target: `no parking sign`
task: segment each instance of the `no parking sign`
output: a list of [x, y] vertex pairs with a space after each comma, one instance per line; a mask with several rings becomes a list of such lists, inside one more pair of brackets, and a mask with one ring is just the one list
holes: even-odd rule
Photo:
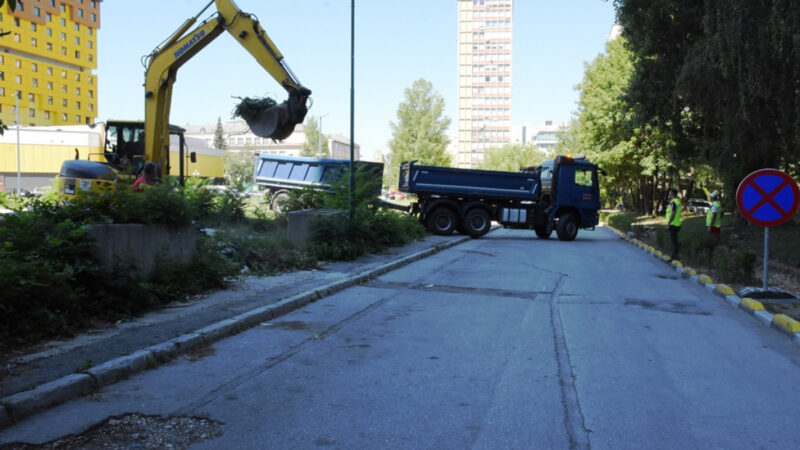
[[800, 191], [796, 182], [790, 176], [783, 172], [775, 169], [762, 169], [751, 173], [738, 185], [736, 197], [738, 209], [745, 218], [752, 223], [765, 227], [764, 245], [763, 290], [768, 291], [769, 227], [782, 224], [792, 218], [800, 204]]
[[800, 204], [800, 191], [796, 182], [788, 175], [781, 171], [773, 169], [761, 169], [750, 174], [741, 182], [737, 190], [737, 205], [740, 212], [746, 219], [757, 225], [768, 227], [780, 225], [791, 219]]

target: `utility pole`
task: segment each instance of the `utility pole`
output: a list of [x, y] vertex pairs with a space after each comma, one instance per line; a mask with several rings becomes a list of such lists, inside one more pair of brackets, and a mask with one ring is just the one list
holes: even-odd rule
[[318, 135], [318, 152], [317, 156], [318, 158], [322, 158], [322, 119], [328, 115], [330, 113], [319, 116], [318, 115], [319, 120]]
[[21, 168], [20, 145], [20, 127], [19, 104], [19, 99], [20, 93], [16, 93], [15, 95], [16, 127], [17, 161], [17, 198], [21, 198]]

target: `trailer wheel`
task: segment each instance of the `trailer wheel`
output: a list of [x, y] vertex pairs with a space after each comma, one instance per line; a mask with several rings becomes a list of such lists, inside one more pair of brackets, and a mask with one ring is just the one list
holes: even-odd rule
[[483, 208], [474, 208], [467, 213], [462, 224], [462, 227], [465, 233], [474, 238], [480, 237], [488, 232], [491, 227], [491, 218], [489, 213]]
[[277, 213], [281, 213], [283, 209], [283, 205], [289, 198], [288, 192], [282, 191], [273, 196], [270, 205], [270, 209]]
[[566, 241], [571, 241], [575, 239], [577, 235], [578, 231], [578, 223], [576, 217], [572, 214], [563, 214], [559, 219], [557, 229], [557, 233], [559, 240]]
[[452, 209], [445, 207], [441, 207], [434, 210], [427, 215], [427, 226], [430, 231], [437, 235], [450, 235], [457, 226], [457, 217]]
[[541, 226], [534, 226], [534, 230], [536, 235], [541, 239], [547, 239], [551, 236], [552, 232], [553, 231], [551, 226], [547, 225], [543, 225]]

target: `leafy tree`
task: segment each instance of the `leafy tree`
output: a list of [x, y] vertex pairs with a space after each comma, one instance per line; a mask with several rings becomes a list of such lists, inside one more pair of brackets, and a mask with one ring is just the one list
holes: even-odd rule
[[450, 166], [452, 162], [452, 157], [446, 150], [449, 140], [445, 134], [450, 122], [449, 118], [443, 116], [445, 105], [444, 99], [437, 93], [433, 89], [432, 83], [424, 79], [417, 79], [411, 87], [404, 90], [404, 101], [399, 104], [397, 112], [397, 122], [390, 122], [393, 136], [388, 144], [391, 156], [391, 167], [384, 171], [385, 180], [390, 186], [398, 180], [400, 164], [405, 161], [418, 160], [420, 164], [443, 166]]
[[488, 170], [511, 171], [515, 172], [521, 170], [519, 168], [540, 165], [546, 158], [545, 154], [531, 144], [524, 145], [518, 144], [508, 144], [500, 148], [495, 148], [487, 149], [484, 155], [484, 169]]
[[254, 149], [251, 145], [241, 150], [228, 150], [225, 155], [224, 160], [225, 176], [227, 184], [235, 189], [241, 190], [249, 183], [253, 182], [255, 164]]
[[221, 118], [218, 117], [218, 123], [217, 123], [214, 135], [213, 144], [216, 149], [226, 150], [227, 148], [226, 140], [225, 140], [223, 127], [222, 125]]
[[781, 167], [797, 174], [800, 144], [800, 51], [797, 43], [800, 15], [796, 0], [719, 0], [700, 2], [665, 0], [655, 3], [644, 0], [615, 0], [618, 16], [636, 61], [635, 72], [628, 94], [639, 121], [649, 123], [669, 138], [671, 145], [666, 149], [670, 159], [683, 169], [688, 164], [708, 164], [724, 178], [728, 193], [732, 192], [743, 176], [753, 170], [765, 167]]
[[[301, 152], [301, 156], [316, 157], [319, 153], [319, 147], [320, 131], [318, 123], [315, 117], [309, 117], [304, 125], [305, 141], [302, 146]], [[321, 156], [325, 157], [330, 156], [328, 142], [323, 133], [322, 138], [322, 147]]]

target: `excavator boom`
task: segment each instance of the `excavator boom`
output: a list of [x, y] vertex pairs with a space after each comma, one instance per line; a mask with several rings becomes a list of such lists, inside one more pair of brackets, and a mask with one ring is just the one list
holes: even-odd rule
[[[282, 55], [254, 16], [241, 11], [232, 0], [213, 0], [204, 7], [200, 14], [188, 20], [159, 48], [149, 55], [145, 80], [145, 160], [161, 163], [162, 174], [168, 173], [169, 121], [172, 89], [179, 68], [221, 34], [227, 30], [288, 93], [288, 100], [263, 110], [254, 116], [245, 118], [251, 130], [258, 136], [281, 140], [291, 135], [296, 125], [302, 123], [308, 110], [308, 104], [311, 91], [303, 86], [289, 68]], [[217, 15], [192, 29], [198, 18], [212, 3], [216, 3]]]

